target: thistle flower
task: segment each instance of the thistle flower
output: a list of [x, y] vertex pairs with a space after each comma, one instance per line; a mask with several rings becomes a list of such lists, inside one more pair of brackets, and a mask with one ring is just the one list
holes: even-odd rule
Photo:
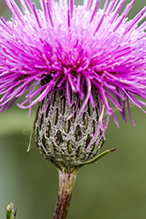
[[[111, 103], [120, 111], [125, 122], [126, 122], [125, 111], [127, 105], [130, 118], [134, 125], [130, 112], [129, 103], [132, 103], [141, 109], [146, 104], [138, 97], [146, 98], [146, 22], [142, 22], [146, 16], [146, 6], [129, 22], [126, 17], [135, 0], [130, 2], [119, 17], [119, 13], [125, 0], [114, 0], [110, 2], [106, 0], [103, 9], [98, 9], [99, 0], [90, 1], [85, 0], [83, 6], [75, 6], [73, 0], [69, 0], [69, 7], [66, 1], [61, 0], [57, 3], [52, 0], [46, 1], [41, 1], [42, 10], [38, 10], [30, 0], [20, 0], [21, 7], [23, 12], [19, 9], [14, 0], [5, 0], [13, 15], [12, 21], [6, 21], [2, 17], [0, 23], [0, 94], [3, 95], [0, 101], [1, 111], [10, 107], [16, 99], [23, 95], [28, 88], [28, 93], [25, 97], [26, 99], [18, 106], [23, 109], [31, 108], [35, 103], [43, 101], [48, 94], [51, 100], [52, 91], [56, 90], [65, 89], [68, 106], [71, 106], [70, 91], [77, 94], [79, 99], [83, 100], [82, 105], [77, 104], [75, 111], [66, 119], [70, 119], [79, 107], [78, 117], [80, 117], [89, 101], [92, 107], [95, 108], [95, 102], [92, 91], [92, 87], [95, 86], [99, 97], [99, 123], [105, 131], [107, 127], [110, 114], [114, 119], [115, 122], [118, 126]], [[107, 116], [107, 121], [105, 125], [102, 123], [105, 111]], [[98, 134], [96, 130], [94, 137]], [[86, 93], [83, 87], [86, 86]]]
[[[117, 110], [121, 112], [122, 118], [126, 123], [125, 108], [127, 107], [131, 121], [134, 125], [130, 112], [129, 104], [134, 104], [142, 110], [146, 103], [141, 100], [146, 98], [146, 21], [144, 21], [146, 14], [146, 6], [131, 20], [128, 21], [126, 17], [135, 0], [131, 0], [120, 16], [119, 13], [124, 3], [124, 0], [106, 0], [103, 9], [98, 9], [100, 0], [84, 0], [83, 6], [75, 6], [73, 0], [69, 0], [69, 6], [66, 0], [55, 2], [52, 0], [40, 0], [42, 9], [38, 10], [30, 0], [19, 0], [22, 10], [19, 9], [14, 0], [4, 0], [14, 16], [10, 21], [6, 21], [2, 17], [0, 23], [0, 95], [3, 95], [0, 101], [0, 112], [8, 108], [21, 96], [28, 90], [24, 101], [20, 104], [16, 104], [23, 109], [29, 109], [29, 116], [31, 111], [31, 107], [39, 102], [39, 106], [34, 124], [35, 138], [36, 144], [46, 158], [55, 164], [60, 170], [60, 183], [58, 200], [56, 210], [53, 218], [65, 218], [67, 213], [75, 180], [76, 171], [81, 166], [92, 162], [113, 150], [105, 151], [101, 156], [97, 155], [104, 142], [104, 134], [109, 122], [109, 116], [112, 116], [118, 127], [118, 122], [114, 114], [113, 104]], [[106, 123], [103, 122], [106, 114]]]

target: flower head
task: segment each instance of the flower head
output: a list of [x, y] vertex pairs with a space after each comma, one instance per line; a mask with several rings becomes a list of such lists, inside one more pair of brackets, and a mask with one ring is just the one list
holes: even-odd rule
[[[132, 123], [133, 121], [130, 113], [129, 102], [143, 110], [142, 107], [146, 105], [139, 97], [146, 98], [146, 22], [143, 21], [146, 16], [146, 6], [132, 19], [128, 21], [126, 17], [135, 0], [132, 0], [126, 7], [120, 16], [119, 13], [124, 3], [124, 0], [114, 0], [112, 1], [106, 0], [103, 9], [98, 9], [100, 0], [85, 0], [82, 6], [75, 6], [73, 0], [69, 0], [69, 6], [66, 0], [55, 2], [52, 0], [40, 0], [42, 9], [38, 10], [30, 0], [19, 0], [21, 5], [22, 11], [19, 9], [14, 0], [5, 0], [13, 15], [12, 21], [6, 21], [2, 17], [0, 23], [0, 95], [3, 95], [0, 101], [1, 113], [5, 108], [9, 108], [15, 100], [24, 94], [28, 88], [28, 94], [24, 97], [26, 98], [18, 107], [25, 109], [30, 108], [35, 104], [42, 101], [46, 96], [50, 95], [50, 100], [53, 90], [66, 89], [66, 96], [69, 107], [71, 106], [70, 91], [78, 94], [78, 98], [83, 100], [78, 116], [80, 116], [89, 101], [94, 108], [95, 104], [92, 92], [92, 87], [95, 86], [98, 92], [99, 98], [99, 125], [106, 129], [110, 114], [118, 126], [111, 103], [120, 111], [125, 122], [125, 107], [127, 106]], [[107, 121], [105, 125], [103, 123], [103, 118], [105, 111], [107, 116]], [[78, 107], [78, 103], [75, 112]]]

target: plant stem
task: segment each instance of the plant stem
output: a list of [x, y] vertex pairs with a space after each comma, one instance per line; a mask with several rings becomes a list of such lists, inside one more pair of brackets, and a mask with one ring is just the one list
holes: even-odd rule
[[54, 219], [65, 219], [67, 215], [68, 212], [71, 199], [74, 186], [76, 177], [77, 170], [72, 173], [68, 172], [64, 170], [60, 171], [59, 169], [59, 187], [58, 198], [55, 211], [53, 218]]

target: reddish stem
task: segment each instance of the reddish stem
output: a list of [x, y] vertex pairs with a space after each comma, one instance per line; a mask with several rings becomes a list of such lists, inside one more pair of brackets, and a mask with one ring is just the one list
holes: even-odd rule
[[65, 219], [67, 215], [68, 212], [71, 199], [74, 186], [76, 177], [76, 172], [71, 173], [67, 172], [64, 170], [60, 171], [59, 172], [59, 187], [58, 198], [54, 215], [52, 219]]

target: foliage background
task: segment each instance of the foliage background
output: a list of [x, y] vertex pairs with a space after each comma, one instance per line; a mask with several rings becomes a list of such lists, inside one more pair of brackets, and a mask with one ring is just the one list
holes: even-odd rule
[[[131, 112], [136, 125], [134, 128], [127, 116], [128, 124], [126, 124], [122, 121], [120, 113], [116, 115], [121, 127], [117, 128], [111, 118], [106, 134], [106, 142], [103, 149], [113, 148], [117, 148], [117, 150], [101, 160], [96, 164], [90, 165], [83, 168], [79, 171], [76, 183], [68, 216], [67, 219], [98, 219], [124, 219], [138, 219], [136, 218], [144, 219], [146, 214], [146, 125], [146, 115], [135, 107], [131, 107]], [[36, 106], [34, 107], [30, 118], [27, 119], [28, 111], [20, 109], [13, 105], [8, 111], [4, 111], [0, 116], [0, 219], [5, 219], [5, 207], [11, 200], [18, 208], [17, 219], [42, 219], [51, 218], [53, 214], [57, 198], [58, 184], [58, 173], [55, 167], [41, 156], [35, 147], [33, 138], [31, 142], [31, 150], [27, 154], [27, 148], [29, 144], [29, 138], [32, 131], [33, 121], [35, 116]], [[131, 18], [145, 5], [145, 0], [137, 0], [128, 17]], [[0, 15], [9, 20], [10, 14], [3, 0], [0, 0]], [[104, 3], [101, 0], [101, 5]]]

